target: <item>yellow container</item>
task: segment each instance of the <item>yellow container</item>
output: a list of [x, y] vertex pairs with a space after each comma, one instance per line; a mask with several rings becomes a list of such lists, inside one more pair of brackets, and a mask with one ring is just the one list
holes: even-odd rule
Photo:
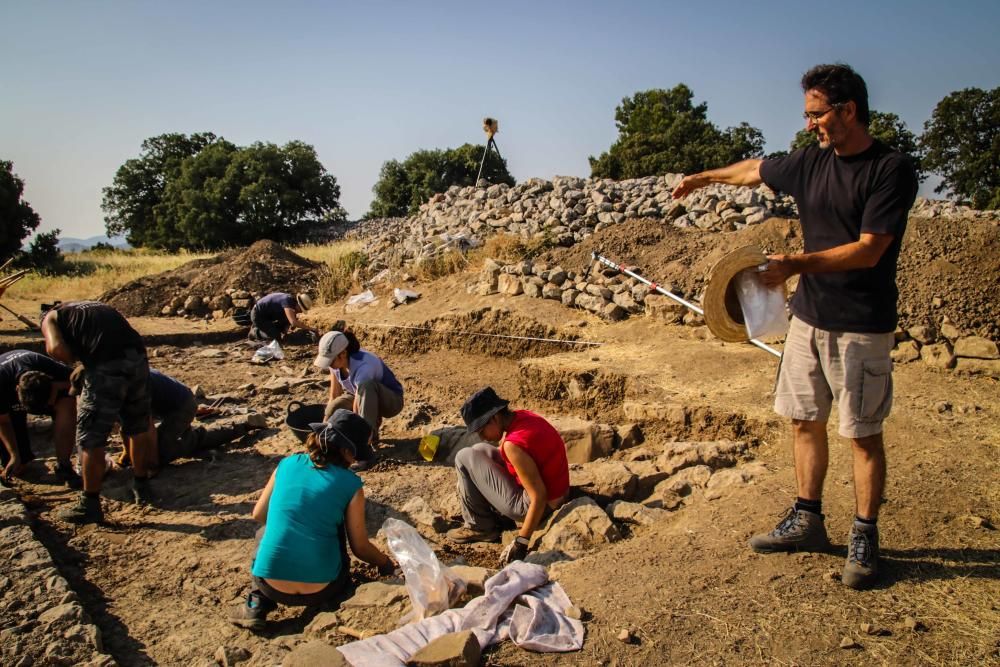
[[439, 435], [429, 434], [422, 437], [418, 446], [418, 451], [425, 460], [429, 462], [433, 460], [440, 443], [440, 439]]

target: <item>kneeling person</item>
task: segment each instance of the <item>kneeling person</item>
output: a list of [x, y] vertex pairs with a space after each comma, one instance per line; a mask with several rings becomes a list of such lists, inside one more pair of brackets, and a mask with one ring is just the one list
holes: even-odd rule
[[24, 350], [14, 350], [0, 355], [0, 439], [3, 443], [0, 453], [0, 468], [3, 478], [9, 479], [20, 474], [26, 464], [36, 458], [30, 446], [30, 438], [27, 427], [27, 414], [43, 414], [53, 417], [53, 443], [57, 460], [56, 475], [59, 480], [74, 488], [80, 488], [81, 482], [79, 475], [72, 469], [71, 458], [75, 434], [76, 400], [68, 393], [71, 368], [40, 353]]
[[360, 447], [368, 442], [371, 427], [360, 416], [342, 409], [336, 411], [328, 422], [310, 424], [312, 432], [305, 441], [306, 452], [288, 456], [279, 463], [253, 509], [252, 518], [263, 525], [258, 531], [252, 568], [252, 588], [245, 603], [234, 609], [229, 618], [234, 624], [254, 630], [263, 630], [267, 614], [281, 604], [292, 606], [317, 606], [343, 590], [350, 577], [346, 542], [357, 557], [377, 567], [382, 574], [391, 574], [395, 564], [369, 541], [365, 520], [365, 500], [361, 478], [348, 469]]
[[448, 538], [460, 543], [500, 540], [500, 517], [522, 523], [517, 535], [501, 556], [501, 567], [526, 556], [530, 538], [544, 516], [564, 503], [569, 489], [569, 472], [565, 444], [556, 429], [543, 418], [527, 410], [510, 411], [508, 401], [501, 399], [490, 386], [472, 395], [460, 409], [468, 430], [491, 442], [499, 442], [499, 447], [483, 442], [460, 451], [456, 457], [459, 496], [465, 526], [448, 532]]
[[[239, 438], [256, 428], [263, 428], [266, 424], [264, 415], [250, 414], [243, 423], [218, 424], [207, 427], [191, 426], [197, 414], [198, 404], [193, 392], [183, 383], [155, 369], [150, 369], [149, 390], [152, 417], [161, 421], [156, 427], [157, 461], [160, 468], [179, 458], [190, 458], [200, 451], [218, 448]], [[118, 462], [123, 465], [128, 464], [128, 452], [126, 448]]]
[[250, 314], [252, 324], [249, 334], [250, 340], [262, 340], [267, 341], [276, 340], [281, 341], [290, 329], [298, 328], [311, 332], [311, 336], [317, 336], [318, 332], [314, 329], [307, 326], [298, 319], [298, 315], [312, 307], [312, 299], [305, 293], [294, 296], [280, 292], [266, 295], [256, 302], [252, 308]]

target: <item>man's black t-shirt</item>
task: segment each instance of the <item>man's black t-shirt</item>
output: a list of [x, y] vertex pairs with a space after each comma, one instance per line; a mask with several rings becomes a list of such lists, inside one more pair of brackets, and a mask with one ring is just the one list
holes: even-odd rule
[[24, 350], [14, 350], [0, 355], [0, 414], [9, 414], [19, 403], [17, 392], [17, 385], [21, 375], [29, 371], [38, 371], [46, 374], [56, 381], [67, 381], [71, 373], [70, 367], [47, 356], [35, 352]]
[[792, 195], [798, 205], [806, 252], [816, 252], [858, 241], [861, 233], [893, 235], [893, 241], [873, 268], [838, 272], [802, 274], [790, 306], [794, 315], [810, 325], [829, 331], [880, 333], [893, 331], [897, 324], [897, 306], [896, 266], [909, 211], [916, 197], [917, 181], [910, 159], [876, 140], [866, 151], [852, 156], [839, 156], [832, 150], [812, 146], [798, 150], [785, 157], [765, 160], [760, 166], [760, 176], [770, 188]]
[[64, 339], [76, 358], [85, 365], [122, 358], [127, 349], [146, 351], [141, 337], [118, 311], [112, 307], [96, 301], [81, 301], [61, 304], [54, 309], [57, 313], [56, 323]]

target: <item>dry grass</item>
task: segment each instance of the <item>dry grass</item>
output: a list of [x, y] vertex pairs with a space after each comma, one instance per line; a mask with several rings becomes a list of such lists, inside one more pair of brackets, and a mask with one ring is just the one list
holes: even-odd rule
[[293, 251], [304, 257], [324, 264], [327, 270], [322, 274], [317, 287], [318, 293], [325, 302], [330, 303], [348, 294], [359, 284], [361, 273], [368, 264], [368, 256], [362, 251], [363, 244], [356, 241], [345, 241], [324, 245], [307, 245], [295, 247]]
[[19, 298], [41, 301], [61, 300], [65, 301], [84, 298], [96, 298], [108, 290], [119, 287], [140, 277], [167, 271], [193, 260], [210, 257], [212, 254], [182, 252], [174, 254], [157, 253], [143, 250], [69, 253], [63, 256], [69, 269], [66, 275], [53, 275], [29, 274], [15, 285]]
[[410, 273], [420, 281], [428, 281], [462, 271], [469, 265], [469, 261], [461, 251], [450, 249], [442, 253], [426, 258], [414, 263], [410, 269]]
[[530, 259], [553, 247], [554, 243], [552, 239], [546, 236], [537, 238], [525, 239], [523, 237], [509, 234], [498, 234], [487, 239], [482, 247], [472, 252], [475, 260], [479, 261], [485, 258], [490, 258], [507, 263], [525, 259]]

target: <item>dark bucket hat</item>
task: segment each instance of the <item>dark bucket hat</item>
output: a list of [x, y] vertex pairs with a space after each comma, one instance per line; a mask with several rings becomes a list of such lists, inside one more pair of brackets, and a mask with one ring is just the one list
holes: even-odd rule
[[461, 409], [461, 415], [469, 432], [477, 432], [483, 428], [492, 416], [509, 405], [509, 401], [502, 399], [497, 395], [492, 387], [486, 387], [474, 393], [463, 405]]
[[326, 446], [334, 446], [349, 452], [358, 460], [369, 460], [374, 454], [369, 442], [371, 434], [371, 427], [366, 420], [359, 415], [347, 409], [337, 409], [327, 421], [308, 424], [312, 430]]

